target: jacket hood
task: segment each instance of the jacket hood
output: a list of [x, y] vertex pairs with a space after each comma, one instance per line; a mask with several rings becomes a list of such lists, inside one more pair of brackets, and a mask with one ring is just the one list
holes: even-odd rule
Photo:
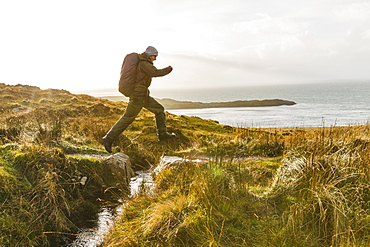
[[149, 58], [149, 56], [144, 52], [145, 53], [138, 54], [139, 60], [142, 61], [147, 61], [153, 64]]

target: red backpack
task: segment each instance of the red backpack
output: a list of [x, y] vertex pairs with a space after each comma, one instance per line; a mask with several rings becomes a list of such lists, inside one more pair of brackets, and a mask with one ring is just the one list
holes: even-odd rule
[[119, 92], [120, 92], [127, 97], [130, 97], [133, 93], [135, 89], [136, 75], [137, 66], [139, 62], [138, 54], [136, 53], [131, 53], [127, 55], [126, 55], [123, 62], [121, 69], [119, 84]]

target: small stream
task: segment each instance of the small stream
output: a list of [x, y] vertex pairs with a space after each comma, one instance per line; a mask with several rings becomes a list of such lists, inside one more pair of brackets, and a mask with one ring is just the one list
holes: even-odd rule
[[[103, 207], [98, 215], [98, 217], [95, 223], [95, 227], [87, 229], [82, 229], [77, 235], [76, 239], [71, 243], [66, 246], [69, 247], [97, 247], [101, 245], [105, 239], [106, 236], [124, 211], [127, 204], [125, 201], [122, 201], [120, 205], [115, 208]], [[159, 165], [154, 171], [150, 170], [144, 171], [139, 171], [135, 172], [136, 176], [131, 179], [130, 184], [130, 197], [135, 197], [139, 192], [143, 191], [146, 193], [151, 193], [155, 186], [153, 179], [152, 173], [156, 173], [165, 168], [167, 165], [177, 161], [182, 161], [182, 157], [172, 156], [163, 156]]]

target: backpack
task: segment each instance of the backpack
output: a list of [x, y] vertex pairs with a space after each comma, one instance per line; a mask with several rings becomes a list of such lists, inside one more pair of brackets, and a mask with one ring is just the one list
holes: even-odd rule
[[126, 55], [123, 62], [121, 69], [119, 84], [119, 92], [120, 92], [127, 97], [133, 96], [132, 95], [135, 89], [136, 76], [137, 66], [139, 62], [138, 54], [136, 53], [131, 53], [127, 55]]

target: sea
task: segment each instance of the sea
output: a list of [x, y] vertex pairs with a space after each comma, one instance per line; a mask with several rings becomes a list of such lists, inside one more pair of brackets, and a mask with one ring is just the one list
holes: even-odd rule
[[[369, 123], [370, 119], [370, 81], [353, 82], [349, 81], [347, 82], [337, 82], [273, 85], [247, 86], [242, 87], [216, 88], [210, 87], [206, 89], [199, 89], [195, 88], [189, 89], [151, 89], [151, 95], [156, 98], [169, 98], [182, 101], [205, 102], [223, 102], [239, 100], [255, 100], [274, 99], [291, 100], [297, 104], [291, 106], [255, 107], [217, 108], [193, 109], [184, 109], [166, 110], [169, 112], [177, 115], [196, 116], [205, 119], [209, 119], [217, 121], [221, 124], [238, 127], [265, 128], [296, 127], [317, 127], [350, 126], [360, 125]], [[100, 92], [94, 94], [98, 97], [112, 95], [112, 92]]]

